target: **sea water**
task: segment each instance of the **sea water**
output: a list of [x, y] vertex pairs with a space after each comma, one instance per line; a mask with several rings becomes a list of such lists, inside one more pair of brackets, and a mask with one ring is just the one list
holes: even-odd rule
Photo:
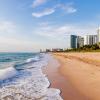
[[49, 88], [50, 84], [48, 79], [47, 76], [43, 74], [41, 68], [47, 65], [48, 61], [48, 59], [50, 55], [46, 54], [34, 53], [0, 53], [0, 100], [62, 100], [62, 99], [60, 95], [60, 91], [59, 89]]

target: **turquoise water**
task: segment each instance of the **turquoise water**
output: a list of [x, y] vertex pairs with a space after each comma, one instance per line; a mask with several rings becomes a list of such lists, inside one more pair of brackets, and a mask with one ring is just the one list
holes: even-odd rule
[[[25, 64], [26, 64], [27, 59], [39, 57], [39, 53], [0, 53], [0, 69], [9, 67], [16, 66], [14, 67], [19, 66]], [[34, 60], [35, 60], [35, 59], [34, 58]]]
[[39, 61], [41, 57], [40, 58], [40, 53], [0, 53], [0, 81], [8, 79], [9, 78], [13, 78], [11, 77], [16, 76], [17, 73], [20, 73], [20, 70], [24, 70], [29, 69], [27, 68], [36, 62], [38, 62]]

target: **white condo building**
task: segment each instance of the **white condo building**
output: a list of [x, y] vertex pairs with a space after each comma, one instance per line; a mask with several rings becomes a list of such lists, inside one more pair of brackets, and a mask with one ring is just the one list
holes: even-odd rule
[[87, 36], [84, 36], [84, 45], [89, 45], [89, 35], [85, 35]]
[[91, 45], [96, 44], [98, 40], [97, 35], [86, 35], [84, 38], [84, 45]]
[[97, 31], [97, 39], [98, 41], [96, 42], [100, 42], [100, 26]]

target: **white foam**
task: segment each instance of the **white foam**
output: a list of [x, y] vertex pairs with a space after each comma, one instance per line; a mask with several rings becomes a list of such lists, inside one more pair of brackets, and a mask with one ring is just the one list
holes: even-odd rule
[[3, 80], [10, 78], [16, 75], [17, 73], [16, 69], [13, 67], [7, 67], [9, 68], [1, 69], [0, 70], [0, 81]]
[[35, 61], [39, 61], [39, 57], [37, 55], [36, 57], [27, 59], [26, 61], [27, 63]]
[[0, 92], [0, 100], [5, 100], [6, 97], [7, 99], [8, 100], [9, 97], [10, 99], [11, 100], [38, 100], [36, 99], [45, 100], [63, 100], [60, 95], [60, 91], [59, 89], [49, 88], [50, 84], [46, 76], [46, 75], [43, 74], [41, 68], [47, 64], [47, 61], [49, 56], [47, 55], [45, 55], [43, 59], [41, 61], [33, 63], [34, 64], [29, 67], [33, 67], [32, 66], [34, 67], [31, 69], [22, 70], [15, 76], [17, 77], [12, 78], [12, 81], [6, 80], [6, 82], [1, 85]]

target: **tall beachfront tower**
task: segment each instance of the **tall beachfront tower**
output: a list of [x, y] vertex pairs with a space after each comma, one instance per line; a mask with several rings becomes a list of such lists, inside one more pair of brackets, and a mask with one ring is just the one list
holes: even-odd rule
[[89, 45], [89, 35], [85, 35], [84, 38], [84, 45]]
[[84, 44], [84, 38], [80, 36], [77, 36], [77, 48], [82, 47]]
[[100, 41], [100, 26], [97, 31], [97, 39], [99, 43]]
[[75, 35], [70, 35], [70, 48], [77, 48], [77, 36]]

